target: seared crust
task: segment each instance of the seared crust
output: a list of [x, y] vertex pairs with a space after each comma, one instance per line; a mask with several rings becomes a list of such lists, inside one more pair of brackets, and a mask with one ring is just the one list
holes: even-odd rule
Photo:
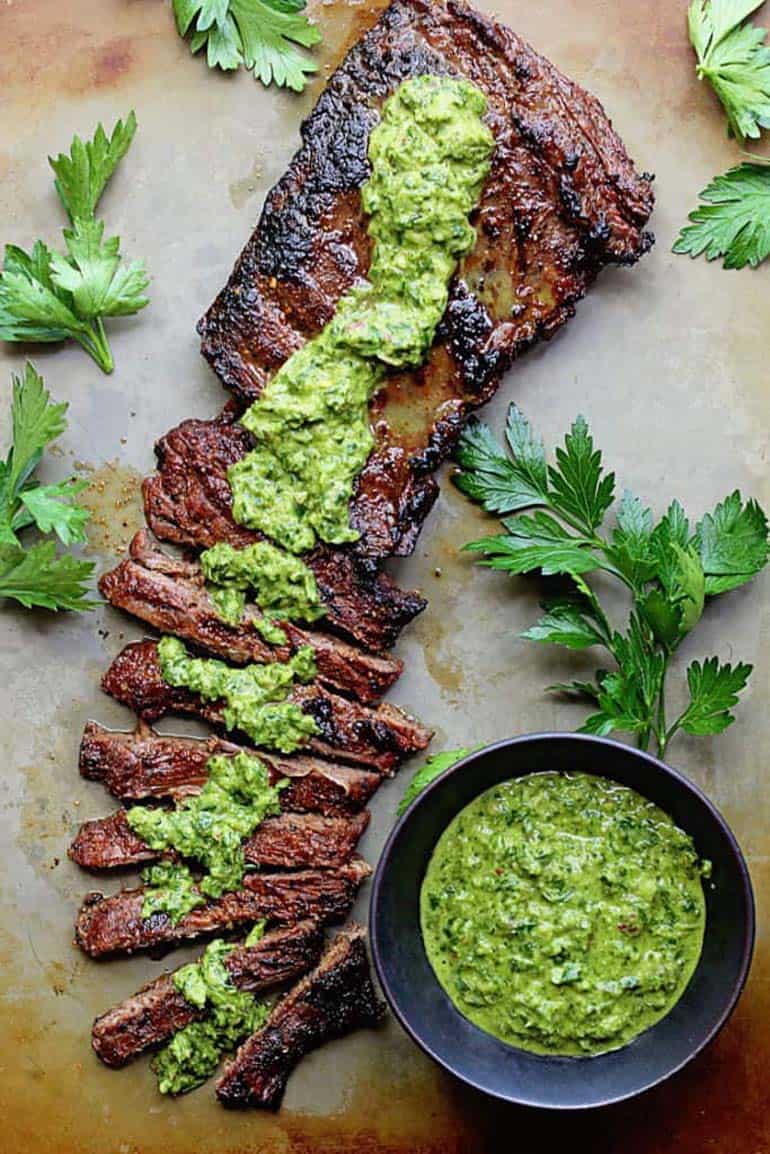
[[[83, 777], [101, 781], [119, 799], [137, 801], [152, 798], [179, 800], [199, 791], [207, 779], [206, 762], [215, 754], [229, 756], [245, 751], [243, 747], [213, 735], [205, 739], [160, 735], [141, 719], [131, 733], [109, 730], [92, 721], [86, 724], [80, 748], [79, 767]], [[245, 750], [254, 753], [268, 766], [273, 784], [281, 777], [288, 778], [289, 784], [281, 793], [282, 809], [327, 814], [358, 812], [364, 806], [381, 782], [381, 775], [362, 769], [307, 756], [267, 754], [263, 751]]]
[[[386, 703], [372, 709], [332, 694], [317, 683], [310, 686], [295, 686], [287, 698], [313, 717], [319, 727], [318, 735], [308, 739], [307, 748], [318, 754], [365, 765], [385, 774], [391, 774], [405, 758], [427, 746], [432, 735], [430, 731], [396, 707]], [[102, 679], [102, 688], [146, 720], [152, 721], [169, 713], [197, 716], [220, 728], [224, 727], [223, 706], [219, 703], [204, 702], [199, 695], [169, 685], [161, 675], [156, 642], [145, 640], [128, 644], [116, 657]]]
[[[96, 1018], [92, 1030], [92, 1047], [104, 1064], [113, 1068], [122, 1067], [148, 1050], [162, 1045], [176, 1032], [203, 1016], [175, 987], [172, 973], [166, 973], [149, 983], [135, 994]], [[224, 963], [234, 987], [255, 994], [296, 979], [317, 963], [323, 944], [323, 934], [316, 922], [304, 921], [294, 926], [270, 931], [252, 947], [238, 946], [225, 959]]]
[[328, 1040], [339, 1037], [357, 1028], [374, 1026], [382, 1020], [385, 1009], [375, 993], [365, 946], [365, 929], [354, 924], [342, 931], [326, 949], [320, 963], [279, 1002], [262, 1028], [243, 1043], [217, 1083], [217, 1097], [223, 1105], [231, 1107], [252, 1106], [275, 1109], [280, 1105], [288, 1077], [302, 1057]]
[[232, 626], [223, 621], [206, 590], [203, 574], [196, 563], [171, 557], [154, 546], [147, 531], [140, 531], [131, 542], [131, 556], [100, 578], [99, 590], [111, 604], [132, 614], [163, 632], [174, 634], [192, 643], [200, 650], [235, 663], [284, 661], [301, 646], [309, 646], [314, 650], [319, 680], [323, 683], [366, 702], [375, 702], [396, 682], [404, 665], [396, 659], [369, 653], [356, 646], [320, 631], [300, 628], [290, 623], [283, 623], [290, 643], [283, 646], [272, 646], [263, 640], [253, 624], [260, 614], [249, 605], [240, 625]]
[[[262, 820], [256, 832], [242, 844], [245, 858], [250, 865], [271, 868], [333, 868], [343, 865], [351, 859], [360, 838], [369, 824], [370, 814], [365, 811], [349, 817], [326, 817], [316, 814], [299, 814], [285, 813]], [[175, 855], [158, 853], [150, 848], [131, 828], [125, 810], [119, 810], [105, 818], [88, 821], [82, 824], [68, 851], [69, 857], [83, 868], [99, 871], [120, 868]]]
[[351, 908], [359, 885], [372, 871], [363, 859], [355, 859], [336, 871], [310, 870], [291, 872], [246, 874], [242, 890], [228, 894], [192, 911], [174, 925], [165, 913], [157, 913], [146, 919], [142, 917], [144, 889], [123, 890], [109, 897], [97, 891], [87, 894], [79, 912], [75, 927], [75, 943], [91, 957], [101, 957], [178, 943], [234, 929], [263, 919], [283, 925], [309, 919], [325, 924], [343, 921]]

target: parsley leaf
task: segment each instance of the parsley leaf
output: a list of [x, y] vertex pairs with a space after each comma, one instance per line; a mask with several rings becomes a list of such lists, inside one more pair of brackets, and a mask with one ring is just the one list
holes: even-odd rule
[[297, 45], [308, 48], [320, 42], [320, 32], [301, 12], [305, 7], [304, 0], [172, 0], [178, 31], [183, 36], [191, 32], [190, 47], [194, 54], [206, 45], [208, 66], [230, 71], [244, 64], [266, 87], [272, 83], [301, 93], [309, 75], [317, 71], [317, 64], [297, 50]]
[[751, 14], [762, 5], [763, 0], [693, 0], [688, 11], [688, 24], [690, 39], [697, 56], [697, 73], [699, 78], [708, 80], [722, 104], [727, 117], [729, 133], [742, 140], [759, 137], [760, 129], [770, 127], [770, 49], [765, 45], [766, 30], [746, 22]]
[[[701, 617], [706, 599], [746, 583], [768, 563], [768, 521], [756, 501], [744, 502], [737, 490], [701, 520], [693, 533], [683, 507], [675, 500], [656, 524], [652, 512], [637, 496], [625, 491], [612, 528], [600, 533], [614, 494], [614, 475], [605, 473], [585, 419], [578, 418], [556, 456], [556, 465], [547, 464], [542, 443], [519, 412], [512, 407], [505, 433], [512, 459], [500, 448], [488, 427], [476, 422], [461, 435], [457, 449], [459, 488], [492, 512], [510, 511], [501, 521], [505, 532], [465, 544], [464, 548], [482, 555], [480, 565], [515, 574], [535, 572], [568, 578], [572, 593], [542, 603], [546, 614], [521, 635], [524, 639], [581, 650], [600, 645], [612, 658], [615, 668], [596, 670], [595, 681], [573, 681], [550, 686], [552, 691], [594, 701], [598, 709], [584, 722], [583, 731], [602, 735], [618, 730], [634, 733], [643, 749], [654, 739], [662, 755], [676, 729], [729, 723], [728, 710], [748, 677], [749, 666], [716, 675], [716, 659], [692, 666], [688, 678], [694, 703], [672, 727], [666, 723], [665, 677], [674, 652]], [[626, 631], [613, 628], [588, 577], [599, 570], [624, 584], [632, 601]], [[517, 510], [534, 503], [544, 506], [530, 515]]]
[[41, 378], [28, 362], [23, 377], [13, 377], [13, 395], [11, 419], [13, 442], [4, 461], [0, 462], [0, 597], [14, 598], [26, 607], [36, 606], [51, 609], [84, 609], [92, 606], [86, 599], [86, 583], [94, 568], [93, 564], [66, 556], [57, 556], [54, 541], [42, 542], [27, 550], [21, 544], [18, 534], [33, 524], [43, 533], [55, 533], [65, 546], [85, 539], [85, 526], [89, 513], [71, 499], [88, 486], [86, 481], [75, 479], [39, 487], [34, 480], [34, 472], [41, 460], [44, 449], [66, 429], [66, 405], [52, 402]]
[[446, 770], [470, 754], [472, 750], [465, 748], [460, 748], [453, 750], [448, 750], [429, 756], [425, 764], [416, 771], [409, 784], [397, 808], [397, 815], [401, 816], [418, 795], [433, 781]]
[[766, 516], [756, 501], [750, 499], [744, 506], [740, 492], [736, 490], [703, 519], [696, 529], [696, 539], [705, 575], [705, 592], [711, 596], [734, 589], [749, 581], [764, 567], [768, 559], [768, 524]]
[[716, 657], [701, 663], [694, 661], [687, 670], [687, 679], [691, 697], [690, 703], [676, 725], [694, 736], [720, 733], [736, 720], [730, 711], [738, 702], [738, 695], [745, 687], [752, 670], [752, 665], [740, 663], [733, 667], [728, 664], [720, 666]]
[[699, 195], [706, 203], [689, 214], [690, 224], [682, 229], [673, 246], [672, 252], [696, 257], [704, 254], [709, 261], [724, 257], [724, 269], [740, 269], [746, 266], [756, 267], [770, 255], [770, 166], [746, 162], [717, 177]]
[[73, 138], [69, 155], [61, 154], [55, 159], [49, 156], [49, 163], [55, 174], [55, 187], [65, 209], [74, 225], [77, 218], [83, 221], [93, 219], [99, 201], [120, 160], [124, 157], [133, 139], [137, 125], [135, 113], [131, 110], [125, 122], [119, 119], [108, 138], [101, 123], [97, 125], [93, 140], [84, 142], [77, 135]]
[[137, 125], [133, 112], [124, 123], [119, 121], [109, 139], [100, 124], [92, 141], [84, 143], [75, 136], [69, 155], [49, 160], [56, 175], [56, 189], [71, 219], [72, 228], [63, 230], [67, 254], [53, 252], [41, 241], [36, 242], [30, 254], [15, 245], [7, 245], [0, 277], [0, 339], [8, 341], [57, 342], [74, 338], [107, 374], [115, 367], [103, 323], [103, 317], [131, 315], [146, 306], [147, 278], [142, 261], [122, 265], [118, 237], [103, 240], [104, 225], [93, 217], [100, 196], [131, 142]]

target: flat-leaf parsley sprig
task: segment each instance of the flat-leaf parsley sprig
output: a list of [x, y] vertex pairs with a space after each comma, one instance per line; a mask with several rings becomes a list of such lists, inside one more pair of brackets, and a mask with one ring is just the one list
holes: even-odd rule
[[[543, 602], [544, 616], [522, 635], [527, 639], [577, 650], [600, 646], [611, 656], [615, 668], [597, 670], [594, 680], [555, 685], [551, 689], [593, 702], [595, 709], [580, 731], [602, 735], [615, 731], [633, 732], [641, 749], [653, 742], [661, 756], [678, 729], [697, 735], [720, 733], [734, 721], [733, 710], [753, 668], [747, 664], [722, 664], [715, 658], [693, 662], [686, 672], [690, 699], [684, 711], [670, 723], [666, 715], [666, 677], [673, 654], [701, 617], [706, 600], [751, 581], [768, 560], [768, 522], [760, 506], [735, 491], [692, 528], [682, 506], [675, 499], [659, 522], [637, 496], [624, 493], [612, 528], [605, 529], [606, 516], [615, 498], [615, 474], [605, 472], [585, 419], [579, 417], [556, 452], [554, 465], [547, 462], [543, 443], [515, 405], [510, 406], [505, 436], [512, 457], [502, 450], [487, 426], [473, 420], [461, 437], [456, 454], [460, 469], [454, 480], [460, 489], [490, 512], [503, 515], [504, 533], [469, 543], [465, 548], [483, 555], [482, 565], [515, 574], [536, 572], [569, 580], [568, 592]], [[633, 602], [624, 631], [614, 628], [587, 577], [596, 571], [608, 574], [626, 587]]]
[[118, 121], [109, 138], [100, 123], [92, 140], [85, 142], [75, 135], [69, 153], [50, 159], [60, 200], [69, 217], [71, 227], [63, 232], [66, 253], [54, 252], [38, 239], [29, 254], [16, 245], [6, 245], [0, 281], [0, 339], [11, 342], [57, 342], [74, 338], [107, 374], [115, 366], [104, 326], [104, 318], [131, 315], [145, 307], [148, 301], [144, 294], [149, 282], [142, 261], [123, 264], [119, 237], [104, 238], [104, 224], [95, 217], [97, 205], [118, 164], [128, 150], [137, 126], [133, 111], [124, 121]]
[[742, 140], [760, 137], [760, 130], [770, 127], [770, 49], [765, 43], [767, 30], [750, 23], [747, 18], [762, 5], [765, 0], [693, 0], [688, 11], [688, 27], [690, 39], [696, 55], [698, 78], [709, 82], [723, 106], [727, 119], [729, 133]]
[[26, 607], [77, 610], [90, 609], [94, 603], [87, 600], [87, 585], [95, 565], [66, 554], [57, 554], [55, 540], [41, 541], [26, 549], [19, 535], [28, 527], [35, 527], [43, 534], [54, 534], [65, 547], [86, 540], [85, 525], [90, 513], [72, 499], [88, 485], [85, 480], [73, 478], [56, 484], [42, 485], [36, 480], [35, 473], [46, 447], [66, 430], [66, 404], [52, 402], [41, 378], [28, 362], [22, 377], [13, 377], [13, 395], [11, 415], [12, 443], [4, 460], [0, 460], [0, 598], [12, 598]]
[[725, 269], [739, 269], [749, 265], [754, 268], [770, 255], [770, 166], [759, 163], [743, 163], [716, 177], [699, 195], [704, 203], [689, 215], [690, 224], [683, 228], [673, 247], [673, 251], [696, 257], [704, 254], [709, 261], [723, 257]]
[[322, 35], [303, 13], [306, 0], [172, 0], [178, 32], [184, 37], [190, 34], [190, 49], [195, 54], [205, 45], [208, 67], [231, 71], [245, 65], [266, 87], [272, 83], [301, 93], [309, 76], [317, 71], [317, 64], [298, 50], [297, 45], [307, 49], [319, 43]]

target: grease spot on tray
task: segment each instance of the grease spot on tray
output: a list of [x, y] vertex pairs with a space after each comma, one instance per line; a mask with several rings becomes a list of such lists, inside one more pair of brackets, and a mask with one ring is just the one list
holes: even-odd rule
[[243, 177], [230, 183], [228, 190], [233, 207], [239, 210], [260, 190], [263, 168], [261, 159], [256, 157], [249, 172]]
[[99, 467], [80, 461], [74, 461], [76, 470], [87, 477], [90, 486], [78, 498], [79, 502], [91, 511], [91, 517], [87, 525], [88, 543], [85, 549], [86, 554], [110, 557], [124, 553], [133, 536], [144, 524], [144, 518], [141, 488], [142, 476], [137, 470], [114, 459]]

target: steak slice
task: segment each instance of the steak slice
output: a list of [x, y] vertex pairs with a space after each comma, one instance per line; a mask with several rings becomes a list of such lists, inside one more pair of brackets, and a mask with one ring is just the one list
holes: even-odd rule
[[[135, 994], [96, 1018], [92, 1030], [92, 1047], [105, 1066], [121, 1068], [148, 1050], [162, 1045], [175, 1033], [206, 1014], [196, 1009], [175, 987], [172, 973], [166, 973], [149, 983]], [[294, 926], [271, 930], [252, 947], [238, 946], [223, 960], [232, 984], [240, 990], [255, 994], [298, 978], [317, 963], [323, 946], [323, 933], [317, 923], [304, 921]]]
[[[114, 795], [123, 800], [167, 799], [177, 800], [199, 791], [207, 779], [206, 764], [213, 754], [232, 756], [244, 751], [243, 747], [214, 736], [205, 739], [160, 735], [141, 719], [133, 732], [110, 731], [92, 720], [86, 724], [80, 746], [79, 767], [83, 777], [101, 781]], [[381, 776], [366, 770], [299, 755], [282, 756], [258, 751], [258, 757], [269, 767], [272, 785], [282, 776], [290, 782], [280, 795], [283, 810], [328, 814], [356, 812], [363, 808], [381, 782]]]
[[198, 326], [205, 358], [242, 404], [254, 401], [273, 372], [331, 319], [342, 294], [369, 270], [371, 247], [358, 191], [369, 175], [368, 140], [383, 101], [407, 78], [424, 73], [463, 75], [485, 93], [497, 150], [474, 218], [478, 242], [458, 268], [444, 320], [427, 363], [416, 371], [394, 374], [370, 405], [377, 443], [354, 493], [350, 520], [363, 534], [354, 551], [372, 557], [409, 553], [436, 493], [427, 475], [451, 448], [468, 413], [491, 396], [510, 362], [540, 339], [548, 339], [575, 311], [575, 306], [605, 263], [633, 264], [653, 243], [645, 228], [654, 203], [649, 176], [639, 176], [598, 101], [569, 79], [509, 30], [455, 0], [394, 0], [375, 26], [355, 44], [329, 82], [301, 130], [302, 146], [267, 198], [257, 228], [238, 259], [230, 279]]
[[289, 640], [289, 645], [274, 647], [264, 641], [253, 625], [260, 615], [254, 607], [247, 607], [243, 622], [234, 627], [223, 621], [206, 590], [204, 578], [198, 564], [173, 558], [154, 547], [147, 531], [140, 531], [131, 542], [131, 556], [100, 578], [99, 590], [111, 604], [132, 614], [163, 632], [173, 634], [190, 642], [198, 649], [234, 663], [284, 661], [300, 646], [309, 645], [314, 651], [320, 681], [366, 702], [375, 702], [396, 682], [404, 666], [398, 660], [365, 652], [358, 647], [316, 630], [309, 631], [289, 623], [283, 625]]
[[156, 913], [145, 919], [141, 916], [145, 889], [122, 890], [110, 897], [96, 891], [87, 894], [79, 912], [75, 927], [75, 943], [89, 956], [98, 957], [153, 948], [222, 933], [263, 919], [283, 925], [309, 919], [325, 924], [344, 921], [354, 901], [358, 887], [372, 870], [362, 859], [356, 858], [336, 871], [314, 870], [291, 872], [246, 874], [241, 891], [229, 893], [190, 912], [174, 926], [165, 913]]
[[227, 1107], [253, 1106], [276, 1109], [280, 1104], [290, 1073], [305, 1055], [325, 1042], [361, 1027], [373, 1027], [383, 1019], [385, 1008], [375, 993], [365, 946], [365, 929], [354, 924], [339, 933], [326, 949], [316, 968], [299, 982], [276, 1006], [263, 1026], [242, 1044], [216, 1084], [217, 1098]]
[[[385, 703], [373, 709], [332, 694], [321, 686], [314, 684], [310, 686], [294, 685], [287, 699], [315, 718], [320, 733], [308, 739], [307, 748], [318, 754], [364, 764], [384, 774], [391, 774], [404, 759], [427, 746], [433, 733], [393, 705]], [[152, 721], [168, 713], [197, 716], [218, 727], [224, 727], [223, 708], [220, 703], [205, 702], [195, 693], [169, 685], [161, 676], [156, 641], [145, 640], [128, 644], [116, 657], [102, 679], [102, 689], [147, 720]]]
[[[335, 868], [349, 861], [370, 820], [369, 811], [346, 817], [285, 813], [265, 819], [243, 846], [246, 861], [252, 865], [270, 868]], [[81, 867], [92, 870], [123, 868], [164, 857], [177, 857], [172, 853], [160, 853], [150, 848], [131, 828], [124, 810], [119, 810], [105, 818], [88, 821], [82, 824], [68, 851], [69, 857]]]
[[[259, 539], [257, 534], [236, 524], [231, 513], [232, 496], [227, 479], [227, 468], [246, 453], [251, 445], [249, 434], [235, 422], [236, 411], [230, 406], [214, 421], [186, 420], [157, 441], [158, 472], [142, 483], [147, 523], [159, 539], [204, 549], [222, 540], [240, 548]], [[321, 598], [327, 608], [327, 626], [375, 651], [391, 647], [406, 624], [425, 608], [426, 602], [418, 593], [401, 590], [388, 575], [378, 571], [377, 566], [347, 550], [323, 547], [304, 558], [315, 575]]]

